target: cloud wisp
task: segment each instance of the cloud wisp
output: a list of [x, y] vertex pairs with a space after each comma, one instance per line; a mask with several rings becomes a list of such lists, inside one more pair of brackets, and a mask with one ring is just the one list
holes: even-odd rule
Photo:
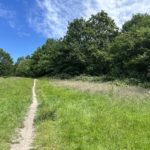
[[13, 28], [15, 27], [15, 19], [16, 15], [15, 17], [15, 12], [6, 8], [1, 4], [0, 5], [0, 19], [2, 19], [6, 21], [12, 29]]
[[47, 37], [55, 37], [53, 38], [62, 37], [65, 33], [67, 28], [68, 22], [72, 20], [77, 17], [81, 17], [82, 15], [82, 14], [79, 9], [82, 7], [80, 1], [76, 0], [68, 0], [70, 1], [62, 0], [54, 0], [56, 1], [50, 0], [36, 0], [36, 9], [35, 7], [33, 12], [32, 10], [29, 17], [29, 22], [30, 24], [37, 32], [42, 33]]
[[59, 38], [64, 36], [66, 32], [68, 23], [69, 22], [76, 18], [84, 17], [84, 18], [88, 19], [91, 15], [101, 11], [102, 10], [106, 11], [109, 15], [111, 17], [115, 20], [116, 24], [121, 28], [121, 27], [123, 23], [131, 18], [133, 14], [140, 13], [150, 13], [150, 5], [149, 0], [35, 0], [35, 7], [30, 13], [29, 18], [28, 20], [30, 24], [37, 32], [42, 34], [46, 37]]
[[0, 20], [4, 20], [13, 30], [15, 30], [17, 35], [22, 38], [23, 37], [28, 37], [31, 35], [28, 33], [23, 31], [23, 27], [22, 26], [17, 20], [17, 14], [15, 10], [11, 10], [7, 8], [3, 5], [0, 3]]
[[150, 13], [150, 5], [149, 0], [89, 0], [84, 4], [86, 8], [85, 14], [84, 14], [86, 18], [89, 18], [91, 14], [94, 14], [102, 10], [106, 11], [112, 19], [114, 19], [117, 25], [121, 28], [123, 23], [128, 20], [134, 15], [132, 14], [141, 13]]

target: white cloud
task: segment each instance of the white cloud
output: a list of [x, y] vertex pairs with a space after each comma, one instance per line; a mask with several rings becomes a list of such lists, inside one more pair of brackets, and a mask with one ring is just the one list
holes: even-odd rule
[[[90, 17], [91, 13], [94, 14], [102, 10], [106, 11], [115, 21], [119, 27], [121, 27], [123, 23], [131, 18], [133, 14], [140, 13], [150, 13], [150, 5], [149, 0], [89, 0], [84, 4], [86, 8], [85, 15], [85, 17], [88, 18]], [[92, 5], [95, 4], [95, 6]]]
[[35, 28], [37, 32], [42, 33], [47, 37], [53, 37], [55, 38], [63, 36], [65, 34], [68, 22], [69, 21], [70, 21], [74, 18], [78, 17], [79, 15], [79, 11], [76, 9], [79, 2], [76, 0], [77, 3], [75, 5], [75, 0], [66, 1], [64, 0], [54, 0], [56, 1], [50, 0], [36, 0], [36, 9], [32, 10], [29, 17], [29, 22], [31, 26]]
[[113, 18], [119, 27], [121, 27], [123, 23], [131, 18], [133, 14], [138, 13], [150, 13], [150, 5], [149, 0], [36, 0], [36, 8], [34, 9], [30, 12], [29, 21], [30, 25], [39, 33], [41, 33], [45, 35], [43, 36], [57, 38], [64, 36], [67, 29], [67, 25], [69, 21], [72, 21], [72, 19], [77, 18], [83, 17], [87, 19], [92, 15], [90, 14], [97, 14], [95, 13], [102, 11], [100, 10], [105, 10], [109, 15], [109, 16]]
[[57, 38], [62, 37], [65, 35], [67, 28], [68, 22], [72, 21], [75, 18], [81, 17], [83, 14], [81, 10], [82, 5], [80, 1], [80, 0], [40, 0], [36, 0], [36, 8], [32, 9], [31, 13], [30, 11], [29, 19], [28, 19], [31, 26], [39, 33], [41, 33], [45, 35], [43, 36]]

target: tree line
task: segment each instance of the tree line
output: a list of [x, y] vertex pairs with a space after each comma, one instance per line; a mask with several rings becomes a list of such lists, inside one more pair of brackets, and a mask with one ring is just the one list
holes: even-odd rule
[[14, 65], [10, 56], [1, 49], [0, 50], [0, 75], [6, 75], [12, 73], [17, 76], [33, 77], [50, 76], [56, 76], [63, 75], [70, 76], [81, 75], [81, 74], [97, 76], [102, 75], [106, 75], [115, 77], [119, 78], [126, 77], [137, 78], [143, 80], [150, 80], [150, 15], [146, 14], [139, 14], [133, 15], [132, 19], [124, 23], [121, 30], [119, 29], [112, 18], [108, 16], [107, 12], [102, 11], [92, 16], [87, 20], [83, 18], [73, 20], [68, 26], [68, 29], [66, 34], [63, 38], [59, 39], [48, 39], [45, 44], [40, 47], [30, 56], [24, 57], [20, 57]]

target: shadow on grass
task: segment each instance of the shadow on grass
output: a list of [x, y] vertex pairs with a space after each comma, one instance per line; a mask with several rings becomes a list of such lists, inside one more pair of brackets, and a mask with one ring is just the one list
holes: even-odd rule
[[56, 110], [55, 109], [53, 110], [48, 110], [40, 113], [35, 119], [35, 123], [37, 123], [42, 122], [47, 120], [56, 121], [57, 117], [56, 116]]

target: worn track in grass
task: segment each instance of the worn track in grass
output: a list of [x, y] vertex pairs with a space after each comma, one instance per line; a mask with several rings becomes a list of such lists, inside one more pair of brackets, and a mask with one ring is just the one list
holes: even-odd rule
[[36, 80], [34, 80], [34, 84], [32, 90], [32, 95], [33, 95], [32, 99], [32, 103], [26, 116], [23, 124], [23, 128], [19, 130], [18, 138], [15, 139], [15, 143], [14, 141], [13, 144], [12, 144], [10, 149], [13, 150], [29, 150], [31, 147], [33, 141], [34, 135], [34, 127], [33, 125], [35, 116], [37, 109], [38, 104], [37, 101], [35, 90], [36, 84]]

